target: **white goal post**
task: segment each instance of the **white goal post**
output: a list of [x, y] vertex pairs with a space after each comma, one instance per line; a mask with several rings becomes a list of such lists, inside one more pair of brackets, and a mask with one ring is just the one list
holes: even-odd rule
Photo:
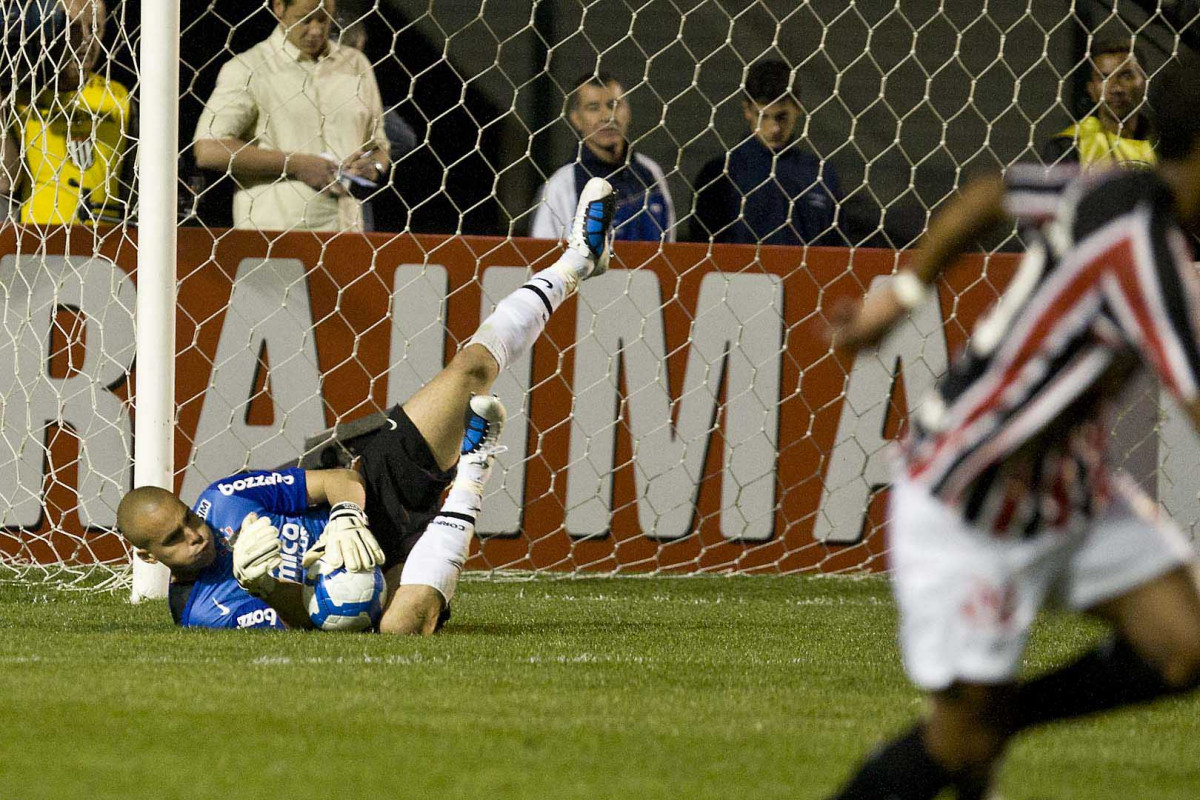
[[[1064, 0], [998, 4], [972, 0], [643, 0], [639, 2], [331, 0], [330, 48], [315, 62], [282, 34], [266, 0], [21, 0], [5, 11], [0, 113], [4, 134], [0, 178], [11, 204], [0, 244], [0, 581], [127, 589], [135, 601], [165, 594], [165, 571], [136, 561], [115, 532], [117, 501], [134, 484], [171, 486], [190, 502], [211, 480], [295, 460], [311, 435], [400, 403], [434, 375], [499, 300], [557, 254], [557, 240], [530, 237], [583, 169], [614, 169], [625, 191], [624, 230], [612, 268], [556, 313], [541, 341], [496, 384], [511, 416], [468, 568], [481, 574], [833, 573], [887, 568], [882, 533], [889, 447], [909, 412], [1013, 272], [1020, 243], [1011, 231], [949, 275], [932, 300], [878, 352], [839, 362], [823, 339], [824, 309], [899, 268], [936, 209], [973, 173], [1045, 157], [1047, 142], [1098, 111], [1088, 92], [1096, 43], [1129, 37], [1150, 83], [1173, 54], [1197, 47], [1200, 25], [1190, 4]], [[1200, 508], [1190, 476], [1200, 445], [1149, 381], [1130, 392], [1114, 433], [1115, 456], [1195, 538]], [[270, 150], [343, 160], [347, 197], [312, 191], [303, 181], [217, 168], [201, 142], [234, 138]], [[753, 129], [780, 109], [752, 98], [766, 62], [782, 64], [797, 123], [790, 144], [774, 153]], [[58, 19], [96, 31], [97, 50], [73, 52]], [[624, 132], [609, 150], [589, 148], [608, 128]], [[716, 210], [732, 190], [735, 210], [723, 223]], [[347, 177], [368, 168], [377, 186]]]
[[[163, 0], [142, 5], [141, 30], [156, 34], [141, 36], [141, 135], [139, 146], [138, 190], [140, 195], [136, 323], [137, 337], [135, 407], [134, 485], [174, 486], [176, 279], [176, 223], [178, 168], [178, 105], [180, 20], [178, 0]], [[163, 565], [146, 563], [135, 555], [131, 557], [132, 602], [166, 596], [170, 573]]]

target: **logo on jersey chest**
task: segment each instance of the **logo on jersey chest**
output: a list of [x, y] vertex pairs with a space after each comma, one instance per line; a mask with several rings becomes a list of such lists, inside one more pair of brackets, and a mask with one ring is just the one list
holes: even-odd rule
[[91, 168], [95, 161], [95, 138], [90, 132], [86, 138], [68, 138], [66, 142], [67, 155], [71, 162], [77, 166], [81, 172], [85, 172]]
[[303, 581], [304, 572], [301, 566], [301, 560], [309, 545], [310, 538], [308, 532], [298, 524], [289, 522], [284, 524], [280, 530], [281, 552], [282, 563], [277, 569], [277, 577], [298, 583]]

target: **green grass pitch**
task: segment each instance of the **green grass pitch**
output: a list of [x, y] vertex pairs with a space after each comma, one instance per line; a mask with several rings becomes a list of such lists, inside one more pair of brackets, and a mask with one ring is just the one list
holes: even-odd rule
[[[2, 585], [0, 598], [0, 798], [217, 798], [328, 797], [381, 798], [686, 798], [820, 798], [831, 791], [864, 752], [917, 714], [922, 701], [902, 676], [894, 640], [895, 612], [882, 579], [774, 578], [676, 578], [464, 583], [447, 632], [425, 640], [360, 635], [174, 630], [161, 603], [128, 606], [123, 597]], [[1007, 800], [1193, 799], [1200, 796], [1200, 700], [1188, 698], [1023, 738], [1006, 763], [1001, 783]], [[1098, 627], [1053, 616], [1042, 623], [1030, 654], [1029, 669], [1041, 669], [1094, 640]]]

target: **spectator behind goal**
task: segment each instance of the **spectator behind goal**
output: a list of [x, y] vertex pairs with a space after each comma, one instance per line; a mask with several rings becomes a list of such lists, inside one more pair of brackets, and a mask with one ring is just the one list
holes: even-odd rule
[[563, 239], [584, 186], [591, 177], [601, 177], [608, 180], [618, 194], [614, 226], [616, 240], [674, 241], [675, 212], [673, 202], [661, 167], [645, 155], [634, 152], [627, 137], [632, 115], [621, 83], [605, 71], [583, 75], [578, 79], [568, 101], [567, 118], [581, 139], [577, 159], [554, 172], [538, 192], [530, 235], [534, 238]]
[[747, 72], [741, 109], [752, 134], [730, 152], [707, 161], [696, 178], [695, 214], [689, 237], [696, 241], [771, 245], [844, 244], [835, 227], [840, 191], [834, 168], [803, 148], [795, 133], [804, 113], [797, 95], [792, 71], [780, 60], [758, 61]]
[[1092, 106], [1091, 113], [1079, 122], [1057, 133], [1043, 145], [1041, 155], [1044, 163], [1073, 162], [1083, 166], [1120, 164], [1125, 165], [1150, 166], [1156, 163], [1153, 124], [1145, 106], [1147, 82], [1145, 73], [1130, 38], [1097, 37], [1088, 52], [1092, 71], [1086, 87]]
[[255, 229], [362, 230], [361, 202], [351, 191], [369, 195], [389, 170], [389, 146], [384, 131], [381, 97], [370, 63], [360, 51], [330, 40], [329, 31], [336, 12], [336, 0], [271, 0], [279, 25], [268, 38], [225, 63], [195, 131], [195, 159], [198, 167], [232, 174], [238, 185], [233, 202], [234, 227]]
[[39, 69], [46, 70], [48, 82], [17, 90], [14, 100], [15, 118], [6, 121], [0, 141], [0, 193], [20, 200], [20, 222], [46, 225], [101, 222], [120, 223], [127, 216], [121, 188], [132, 186], [132, 161], [126, 153], [136, 134], [131, 129], [135, 116], [134, 101], [126, 87], [95, 72], [108, 13], [104, 0], [64, 0], [67, 27], [64, 49], [42, 54]]

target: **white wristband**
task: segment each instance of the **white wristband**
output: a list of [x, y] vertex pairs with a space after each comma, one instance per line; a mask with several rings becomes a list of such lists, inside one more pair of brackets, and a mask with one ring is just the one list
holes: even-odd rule
[[364, 526], [370, 524], [363, 508], [353, 501], [342, 501], [332, 506], [330, 512], [330, 520], [344, 516], [353, 517], [361, 521]]
[[929, 286], [910, 270], [902, 270], [895, 274], [891, 283], [892, 290], [899, 304], [907, 310], [911, 310], [922, 304], [928, 295], [929, 291]]

